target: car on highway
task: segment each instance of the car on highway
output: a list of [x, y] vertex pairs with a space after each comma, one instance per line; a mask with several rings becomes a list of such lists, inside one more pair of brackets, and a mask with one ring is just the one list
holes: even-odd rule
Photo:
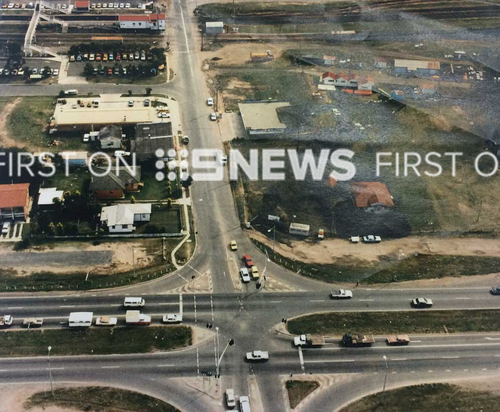
[[0, 317], [0, 328], [5, 328], [10, 327], [13, 323], [14, 318], [10, 315], [4, 315]]
[[7, 234], [9, 234], [11, 226], [11, 223], [9, 222], [4, 222], [2, 226], [2, 232], [1, 230], [2, 235]]
[[432, 307], [433, 303], [431, 299], [425, 298], [416, 298], [411, 301], [411, 306], [415, 308], [428, 308]]
[[249, 361], [265, 361], [269, 360], [269, 352], [265, 351], [257, 350], [254, 351], [246, 353], [246, 360]]
[[211, 121], [215, 121], [217, 120], [217, 116], [216, 113], [211, 113], [209, 117]]
[[258, 268], [255, 264], [251, 269], [251, 274], [253, 279], [259, 279], [260, 276]]
[[236, 400], [234, 392], [234, 389], [226, 389], [225, 396], [226, 403], [227, 407], [232, 408], [234, 408], [236, 405]]
[[493, 295], [500, 295], [500, 286], [495, 286], [491, 288], [490, 293]]
[[381, 238], [380, 236], [368, 235], [367, 236], [363, 236], [363, 238], [362, 238], [364, 243], [379, 243], [381, 242]]
[[182, 321], [182, 315], [180, 314], [165, 314], [162, 319], [163, 323], [181, 323]]
[[249, 283], [251, 279], [249, 272], [247, 268], [240, 268], [240, 275], [243, 283]]
[[143, 298], [139, 297], [126, 297], [124, 300], [124, 306], [127, 307], [144, 307], [145, 305], [145, 301]]
[[335, 299], [351, 299], [353, 296], [353, 294], [351, 290], [347, 290], [341, 289], [340, 290], [332, 291], [330, 294], [330, 298]]
[[252, 268], [253, 265], [254, 267], [254, 264], [250, 255], [249, 254], [245, 254], [242, 256], [242, 260], [246, 267], [248, 268]]
[[96, 326], [108, 326], [112, 327], [116, 325], [118, 320], [116, 317], [101, 316], [103, 317], [97, 317], [96, 322]]
[[232, 251], [236, 251], [237, 249], [237, 242], [234, 240], [233, 239], [230, 243], [230, 248]]
[[213, 98], [208, 98], [207, 101], [207, 105], [209, 106], [213, 106], [214, 103]]

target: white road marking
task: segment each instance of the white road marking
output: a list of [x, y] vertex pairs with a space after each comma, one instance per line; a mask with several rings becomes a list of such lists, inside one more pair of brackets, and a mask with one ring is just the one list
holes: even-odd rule
[[306, 363], [334, 363], [351, 362], [355, 362], [355, 360], [353, 359], [344, 359], [342, 360], [307, 360], [303, 362]]
[[419, 340], [413, 340], [411, 342], [416, 343], [420, 343], [423, 341]]
[[8, 372], [8, 370], [3, 369], [1, 370], [0, 371], [1, 372]]
[[483, 371], [487, 371], [489, 369], [485, 368], [482, 368]]
[[271, 301], [268, 303], [280, 303], [283, 301]]
[[433, 373], [433, 370], [428, 370], [428, 373]]
[[179, 7], [182, 23], [182, 24], [184, 35], [187, 56], [189, 61], [189, 65], [191, 73], [191, 77], [195, 79], [195, 76], [193, 68], [193, 64], [192, 64], [190, 52], [188, 39], [185, 21], [183, 12], [179, 0]]
[[468, 297], [458, 297], [454, 299], [458, 300], [469, 300], [472, 298]]
[[485, 340], [495, 341], [499, 341], [500, 339], [500, 338], [485, 337]]
[[406, 358], [392, 358], [391, 361], [405, 361], [408, 359]]
[[61, 305], [60, 308], [72, 308], [76, 307], [76, 305]]
[[392, 371], [392, 374], [397, 374], [397, 371]]
[[172, 367], [176, 365], [171, 364], [164, 364], [162, 365], [157, 365], [157, 367]]
[[325, 302], [324, 298], [323, 300], [310, 300], [309, 302], [313, 303], [314, 302]]
[[467, 369], [463, 369], [463, 371], [468, 372], [466, 371], [470, 371]]
[[9, 310], [19, 309], [23, 309], [25, 307], [8, 307]]
[[101, 369], [115, 369], [120, 368], [120, 366], [102, 366]]
[[358, 299], [358, 301], [369, 302], [371, 302], [375, 300], [373, 299]]
[[446, 369], [446, 372], [450, 372], [452, 371], [448, 369], [447, 371]]
[[457, 356], [446, 356], [442, 357], [442, 359], [458, 359], [461, 357]]
[[66, 368], [62, 367], [52, 367], [49, 369], [53, 371], [56, 370], [63, 370]]
[[168, 302], [160, 302], [162, 303], [158, 303], [158, 305], [177, 305], [177, 303], [173, 303], [172, 301], [172, 303]]

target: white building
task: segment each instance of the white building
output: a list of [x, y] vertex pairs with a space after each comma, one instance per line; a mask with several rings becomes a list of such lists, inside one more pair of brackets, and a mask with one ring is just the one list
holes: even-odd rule
[[39, 190], [38, 205], [41, 206], [50, 206], [54, 204], [54, 200], [57, 198], [58, 199], [62, 202], [64, 198], [64, 191], [62, 190], [58, 190], [54, 187], [55, 188], [40, 188]]
[[158, 14], [136, 15], [128, 14], [126, 15], [119, 15], [118, 19], [119, 23], [120, 29], [147, 30], [154, 30], [165, 31], [165, 14]]
[[101, 223], [106, 224], [110, 233], [132, 233], [135, 229], [134, 222], [145, 222], [150, 221], [152, 205], [150, 204], [121, 204], [119, 205], [104, 207], [101, 210]]
[[293, 222], [293, 223], [290, 224], [289, 231], [290, 234], [304, 236], [308, 236], [309, 234], [310, 229], [310, 225]]
[[224, 23], [222, 22], [206, 22], [206, 24], [205, 33], [208, 35], [212, 35], [223, 34], [224, 30]]

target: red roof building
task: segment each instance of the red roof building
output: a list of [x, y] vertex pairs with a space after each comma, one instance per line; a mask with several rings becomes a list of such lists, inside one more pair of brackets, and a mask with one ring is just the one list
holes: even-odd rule
[[357, 208], [363, 208], [377, 206], [394, 207], [394, 203], [386, 185], [379, 182], [358, 182], [351, 184], [351, 186], [355, 199]]
[[88, 0], [76, 0], [75, 3], [75, 9], [79, 11], [88, 11], [90, 8], [90, 1]]
[[22, 184], [0, 185], [0, 220], [12, 220], [21, 219], [26, 220], [28, 216], [30, 203], [29, 192], [29, 183]]

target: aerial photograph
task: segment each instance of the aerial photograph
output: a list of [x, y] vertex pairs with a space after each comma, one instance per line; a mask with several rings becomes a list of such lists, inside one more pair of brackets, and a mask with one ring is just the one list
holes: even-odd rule
[[500, 0], [137, 0], [127, 3], [92, 0], [0, 0], [0, 412], [500, 412]]

